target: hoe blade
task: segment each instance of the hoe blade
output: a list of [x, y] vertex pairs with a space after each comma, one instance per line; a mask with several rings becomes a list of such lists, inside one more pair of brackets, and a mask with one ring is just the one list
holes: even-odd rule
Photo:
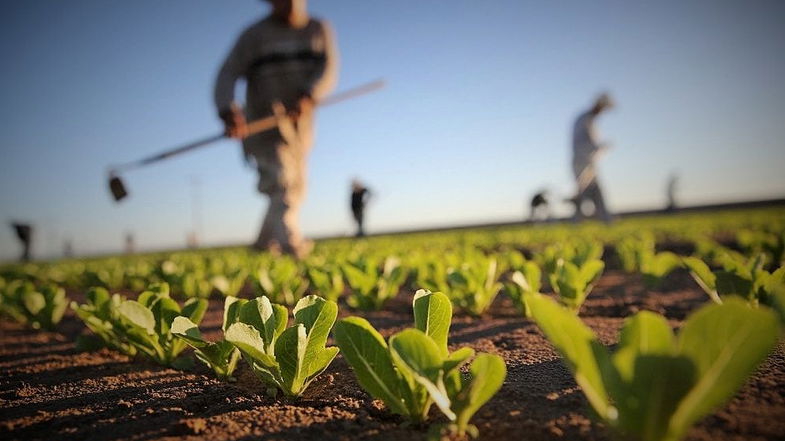
[[109, 187], [115, 202], [118, 202], [125, 198], [128, 194], [126, 189], [121, 179], [117, 176], [111, 175], [109, 182]]

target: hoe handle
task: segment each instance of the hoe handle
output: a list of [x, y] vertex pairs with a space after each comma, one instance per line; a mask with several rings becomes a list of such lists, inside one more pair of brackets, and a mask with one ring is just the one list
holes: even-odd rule
[[[110, 174], [115, 174], [120, 171], [141, 167], [208, 145], [225, 138], [225, 133], [222, 132], [217, 134], [185, 144], [163, 152], [135, 161], [116, 166], [110, 169]], [[363, 95], [379, 89], [384, 86], [384, 80], [377, 80], [328, 97], [317, 103], [319, 107], [331, 105]], [[277, 127], [279, 116], [273, 115], [248, 123], [248, 136], [252, 135]]]
[[153, 163], [199, 148], [220, 140], [224, 138], [225, 134], [221, 133], [216, 135], [210, 136], [172, 149], [161, 153], [150, 156], [134, 162], [128, 163], [112, 169], [116, 171], [133, 168], [144, 166]]
[[[118, 166], [111, 168], [115, 172], [144, 166], [203, 147], [225, 138], [225, 132], [206, 137], [145, 158]], [[248, 136], [268, 130], [278, 125], [278, 120], [276, 116], [270, 116], [252, 122], [248, 124]]]
[[[335, 104], [344, 101], [381, 89], [385, 84], [384, 80], [378, 80], [353, 88], [343, 92], [332, 95], [316, 103], [318, 107], [323, 107]], [[276, 115], [273, 115], [250, 122], [247, 125], [248, 132], [247, 137], [277, 127], [280, 116]], [[221, 138], [219, 137], [213, 137], [197, 142], [208, 143]], [[191, 144], [182, 148], [191, 149]]]

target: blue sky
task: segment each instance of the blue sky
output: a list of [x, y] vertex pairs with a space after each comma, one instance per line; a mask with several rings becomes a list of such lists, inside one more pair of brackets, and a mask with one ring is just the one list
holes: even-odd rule
[[[614, 148], [601, 163], [601, 178], [610, 207], [619, 210], [663, 205], [666, 178], [673, 170], [681, 173], [679, 196], [683, 204], [783, 196], [785, 192], [785, 3], [778, 1], [605, 2], [451, 1], [364, 2], [311, 0], [312, 13], [333, 22], [341, 54], [340, 90], [384, 76], [387, 89], [322, 111], [318, 116], [317, 142], [310, 159], [309, 194], [302, 212], [302, 228], [311, 236], [352, 232], [348, 203], [349, 180], [356, 176], [367, 182], [376, 195], [368, 212], [368, 231], [515, 219], [522, 217], [525, 199], [542, 186], [561, 198], [574, 190], [569, 167], [569, 129], [575, 117], [601, 90], [611, 91], [619, 106], [600, 120], [601, 134]], [[211, 102], [212, 83], [220, 63], [239, 32], [266, 13], [266, 4], [257, 0], [136, 0], [73, 0], [68, 2], [35, 0], [0, 4], [0, 55], [4, 61], [0, 76], [0, 158], [0, 220], [21, 219], [37, 225], [36, 255], [58, 255], [66, 238], [80, 254], [121, 250], [125, 231], [134, 232], [139, 249], [181, 247], [192, 224], [192, 179], [199, 180], [202, 242], [209, 244], [244, 243], [254, 238], [267, 202], [255, 192], [255, 171], [244, 167], [237, 145], [231, 141], [124, 176], [132, 196], [120, 206], [112, 202], [106, 188], [105, 166], [143, 156], [221, 130]], [[14, 258], [19, 250], [10, 228], [0, 228], [0, 258]]]

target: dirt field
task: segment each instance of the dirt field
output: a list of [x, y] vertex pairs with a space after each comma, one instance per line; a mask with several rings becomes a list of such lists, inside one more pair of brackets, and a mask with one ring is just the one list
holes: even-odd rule
[[[214, 380], [206, 368], [198, 363], [193, 372], [180, 372], [139, 360], [134, 361], [106, 349], [96, 353], [78, 353], [73, 342], [85, 329], [70, 312], [55, 333], [28, 330], [7, 320], [0, 322], [0, 439], [80, 439], [115, 440], [212, 439], [326, 440], [367, 439], [412, 441], [426, 438], [426, 428], [407, 426], [398, 417], [386, 412], [358, 387], [349, 368], [340, 356], [298, 401], [265, 397], [262, 386], [241, 360], [237, 383], [229, 384]], [[483, 439], [576, 440], [610, 440], [610, 434], [601, 424], [591, 421], [586, 401], [571, 376], [532, 321], [519, 317], [507, 299], [500, 296], [487, 316], [477, 319], [456, 314], [450, 334], [451, 350], [464, 345], [503, 356], [509, 372], [501, 391], [474, 417]], [[785, 440], [785, 345], [781, 344], [749, 382], [726, 407], [700, 422], [689, 434], [689, 440]], [[604, 343], [613, 344], [624, 317], [642, 308], [664, 313], [676, 328], [688, 313], [707, 300], [685, 272], [674, 273], [660, 290], [646, 292], [638, 278], [611, 269], [604, 275], [582, 309], [583, 320], [600, 335]], [[398, 296], [384, 312], [364, 314], [386, 336], [412, 324], [410, 294]], [[220, 335], [222, 301], [213, 299], [202, 327], [210, 338]], [[344, 304], [340, 315], [352, 314]]]

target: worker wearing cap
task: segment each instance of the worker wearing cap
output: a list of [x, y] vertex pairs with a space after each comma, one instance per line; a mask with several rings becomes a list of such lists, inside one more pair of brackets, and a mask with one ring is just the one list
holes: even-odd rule
[[606, 222], [610, 222], [611, 216], [607, 209], [601, 189], [597, 181], [596, 162], [601, 154], [607, 149], [607, 145], [599, 143], [594, 122], [599, 114], [613, 107], [614, 103], [608, 94], [602, 94], [597, 99], [592, 107], [577, 118], [573, 131], [573, 157], [572, 166], [577, 185], [577, 194], [572, 200], [575, 204], [575, 220], [581, 219], [583, 215], [581, 208], [583, 201], [590, 200], [594, 205], [595, 210], [594, 215]]
[[[298, 225], [299, 213], [306, 191], [307, 157], [313, 142], [314, 104], [327, 95], [334, 87], [337, 67], [337, 56], [331, 29], [326, 22], [309, 17], [306, 0], [268, 0], [272, 7], [270, 15], [246, 29], [240, 36], [220, 69], [215, 86], [215, 104], [229, 136], [243, 140], [243, 149], [247, 159], [255, 164], [259, 172], [258, 190], [269, 196], [270, 202], [260, 233], [253, 247], [260, 250], [275, 249], [302, 258], [308, 253], [311, 244], [304, 240]], [[276, 114], [281, 117], [277, 128], [246, 137], [247, 133], [246, 120], [256, 120]], [[245, 113], [234, 100], [235, 84], [241, 77], [247, 81]]]

